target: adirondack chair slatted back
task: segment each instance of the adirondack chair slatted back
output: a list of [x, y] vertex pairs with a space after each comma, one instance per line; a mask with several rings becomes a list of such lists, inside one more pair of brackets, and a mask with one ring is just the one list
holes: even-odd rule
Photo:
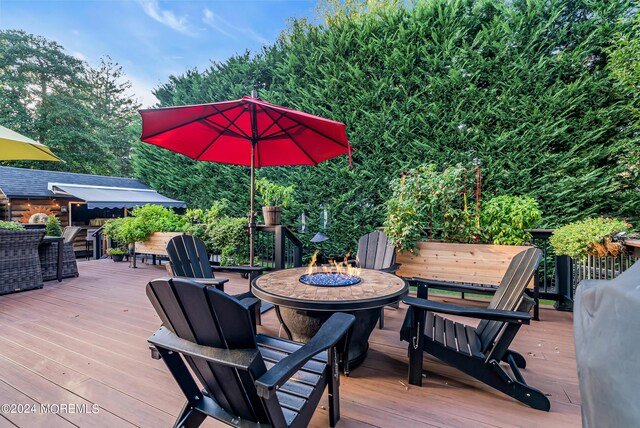
[[[252, 349], [257, 347], [250, 311], [235, 298], [213, 288], [182, 278], [156, 279], [147, 285], [147, 295], [162, 321], [164, 326], [183, 339], [202, 345], [226, 349]], [[266, 372], [266, 367], [261, 358], [252, 367], [253, 372], [211, 363], [203, 359], [185, 356], [185, 359], [206, 391], [227, 411], [242, 418], [261, 423], [270, 423], [263, 401], [258, 397], [254, 382], [257, 377]]]
[[171, 239], [168, 243], [166, 248], [174, 275], [179, 277], [198, 278], [214, 278], [214, 274], [211, 268], [207, 251], [204, 242], [198, 238], [190, 235], [179, 235]]
[[[539, 264], [542, 252], [538, 249], [533, 247], [516, 255], [512, 260], [497, 290], [488, 307], [490, 309], [497, 309], [515, 311], [519, 308], [523, 298], [524, 292], [534, 273]], [[505, 322], [482, 320], [477, 327], [476, 331], [480, 338], [482, 345], [482, 352], [485, 353], [493, 346], [495, 340], [499, 335], [505, 326]]]
[[377, 270], [389, 268], [395, 262], [395, 247], [388, 239], [385, 232], [375, 231], [360, 237], [358, 244], [358, 251], [357, 253], [358, 267]]

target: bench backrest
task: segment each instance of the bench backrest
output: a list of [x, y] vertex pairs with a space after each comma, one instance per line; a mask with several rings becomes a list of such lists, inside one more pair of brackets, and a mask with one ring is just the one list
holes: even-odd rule
[[[184, 278], [152, 280], [147, 287], [147, 295], [165, 327], [181, 338], [201, 345], [230, 350], [239, 349], [258, 349], [249, 310], [235, 298], [211, 287], [199, 284]], [[267, 371], [260, 354], [252, 365], [250, 370], [209, 362], [202, 358], [182, 355], [199, 381], [220, 406], [233, 415], [252, 421], [266, 424], [270, 423], [264, 401], [256, 394], [255, 379]]]
[[388, 239], [385, 232], [375, 231], [360, 237], [358, 244], [358, 250], [357, 255], [358, 267], [378, 270], [390, 268], [395, 260], [395, 246]]
[[170, 261], [173, 274], [178, 277], [199, 278], [214, 278], [214, 274], [212, 270], [205, 244], [202, 240], [190, 235], [179, 235], [170, 239], [166, 245], [166, 252]]
[[[418, 242], [419, 253], [415, 254], [405, 251], [397, 254], [396, 260], [400, 265], [397, 275], [404, 277], [413, 277], [434, 280], [498, 286], [500, 284], [513, 258], [518, 254], [532, 247], [525, 246], [443, 243], [439, 242]], [[529, 287], [533, 287], [533, 280], [530, 280]]]

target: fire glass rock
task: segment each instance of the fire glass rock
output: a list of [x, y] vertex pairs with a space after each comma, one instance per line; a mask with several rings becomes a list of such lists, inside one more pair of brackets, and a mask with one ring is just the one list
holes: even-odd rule
[[360, 277], [333, 272], [317, 272], [315, 273], [303, 275], [299, 278], [300, 282], [310, 285], [325, 287], [333, 287], [348, 286], [357, 284], [361, 281]]

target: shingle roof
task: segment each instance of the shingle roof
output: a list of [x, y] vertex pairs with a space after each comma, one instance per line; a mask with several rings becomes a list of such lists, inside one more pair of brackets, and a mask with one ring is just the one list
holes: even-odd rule
[[0, 166], [0, 190], [9, 198], [27, 197], [34, 198], [42, 197], [47, 198], [52, 197], [53, 193], [48, 188], [48, 183], [50, 182], [97, 186], [120, 187], [138, 189], [148, 189], [150, 188], [137, 179], [62, 172]]

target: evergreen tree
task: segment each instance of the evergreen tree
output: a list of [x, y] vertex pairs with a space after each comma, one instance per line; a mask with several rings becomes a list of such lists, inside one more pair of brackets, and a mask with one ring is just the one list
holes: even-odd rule
[[[254, 57], [235, 57], [202, 73], [194, 70], [165, 84], [157, 94], [163, 105], [220, 101], [245, 95], [258, 81], [263, 99], [346, 123], [348, 136], [354, 147], [354, 170], [349, 170], [346, 158], [331, 160], [314, 167], [264, 168], [258, 175], [297, 185], [298, 208], [286, 212], [290, 225], [303, 207], [312, 220], [319, 217], [321, 203], [333, 213], [333, 229], [324, 249], [337, 255], [354, 246], [358, 236], [382, 224], [389, 193], [389, 181], [402, 171], [427, 162], [445, 166], [480, 161], [484, 176], [484, 196], [508, 194], [532, 196], [538, 200], [545, 216], [540, 226], [549, 227], [594, 215], [619, 215], [635, 221], [640, 211], [640, 183], [630, 154], [636, 152], [632, 117], [627, 113], [634, 96], [612, 82], [607, 49], [613, 39], [631, 33], [625, 18], [634, 12], [634, 1], [596, 2], [585, 0], [470, 0], [397, 2], [357, 1], [340, 2], [331, 0], [321, 6], [320, 25], [307, 20], [294, 20], [275, 46]], [[161, 168], [154, 172], [140, 151], [136, 167], [151, 182], [172, 186], [172, 196], [189, 198], [198, 168], [207, 168], [209, 175], [195, 186], [198, 204], [207, 204], [232, 188], [245, 196], [248, 170], [215, 165], [203, 167], [162, 151], [155, 154], [177, 168], [175, 179]], [[237, 210], [245, 214], [248, 201], [238, 200]]]

